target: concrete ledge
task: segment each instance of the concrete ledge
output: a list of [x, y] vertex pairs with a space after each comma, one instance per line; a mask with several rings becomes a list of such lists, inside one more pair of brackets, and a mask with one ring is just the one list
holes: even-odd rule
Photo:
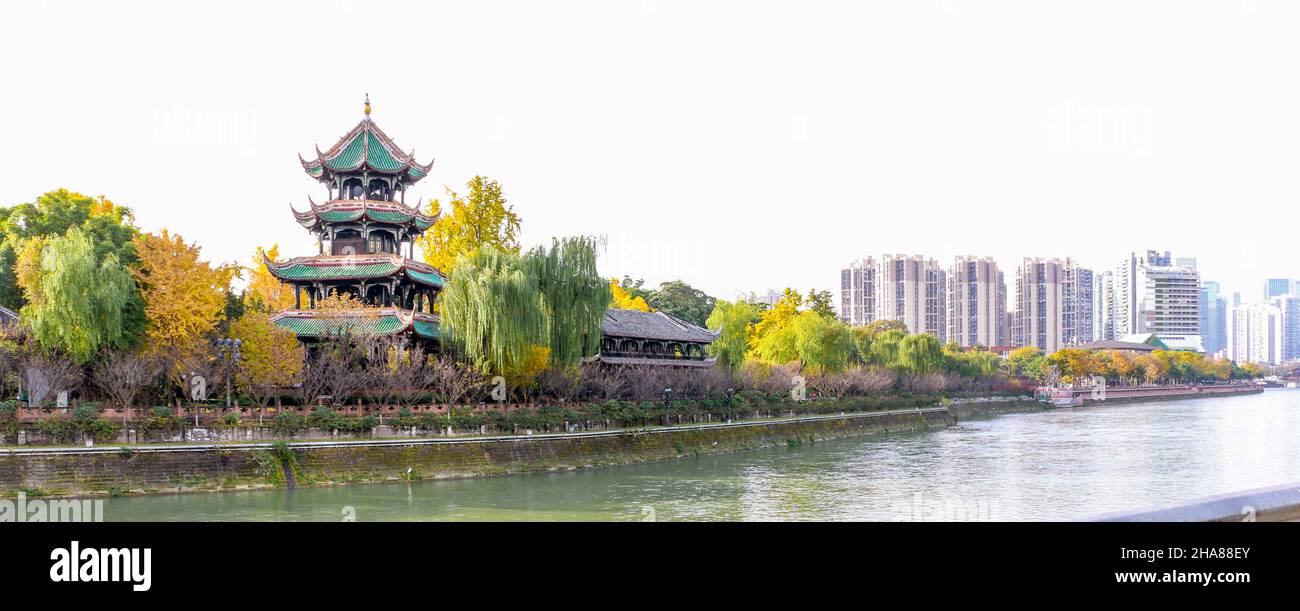
[[1300, 482], [1284, 485], [1250, 490], [1206, 497], [1171, 506], [1127, 512], [1113, 512], [1092, 517], [1084, 520], [1098, 522], [1237, 522], [1248, 521], [1271, 522], [1289, 522], [1300, 521]]

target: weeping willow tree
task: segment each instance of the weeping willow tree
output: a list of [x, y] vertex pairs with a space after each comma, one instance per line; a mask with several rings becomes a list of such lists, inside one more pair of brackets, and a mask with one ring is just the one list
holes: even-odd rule
[[63, 236], [46, 240], [34, 238], [25, 244], [16, 267], [18, 281], [28, 301], [22, 312], [36, 340], [45, 348], [64, 351], [79, 364], [84, 364], [101, 348], [122, 347], [125, 331], [123, 311], [137, 287], [129, 271], [120, 264], [116, 254], [110, 253], [101, 259], [96, 255], [92, 238], [75, 226]]
[[461, 259], [454, 265], [440, 298], [442, 326], [446, 329], [451, 348], [481, 370], [487, 372], [501, 372], [513, 370], [526, 360], [533, 346], [544, 341], [547, 335], [547, 323], [543, 300], [536, 278], [530, 274], [521, 256], [483, 245], [479, 250]]
[[552, 366], [564, 366], [577, 363], [581, 358], [594, 354], [598, 351], [601, 339], [601, 320], [611, 300], [610, 284], [597, 272], [596, 237], [576, 236], [553, 240], [550, 250], [541, 245], [529, 251], [524, 260], [531, 276], [536, 279], [549, 322], [547, 342]]
[[594, 238], [574, 237], [554, 241], [550, 248], [538, 247], [521, 256], [486, 246], [455, 263], [440, 297], [442, 324], [447, 332], [450, 347], [484, 372], [502, 373], [520, 370], [540, 346], [549, 349], [550, 364], [561, 366], [575, 363], [598, 350], [600, 339], [600, 322], [610, 298], [609, 288], [596, 269], [596, 242]]

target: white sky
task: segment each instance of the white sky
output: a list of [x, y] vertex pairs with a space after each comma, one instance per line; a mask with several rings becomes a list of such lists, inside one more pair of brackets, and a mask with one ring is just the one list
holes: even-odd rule
[[602, 0], [590, 2], [226, 2], [210, 4], [11, 2], [0, 8], [4, 92], [0, 93], [0, 203], [10, 206], [62, 185], [131, 206], [146, 231], [165, 227], [201, 244], [210, 259], [248, 261], [255, 247], [278, 242], [284, 255], [312, 254], [314, 244], [287, 212], [324, 190], [302, 173], [296, 155], [327, 147], [360, 119], [363, 93], [371, 93], [376, 123], [422, 160], [436, 156], [433, 174], [411, 193], [431, 198], [479, 173], [500, 180], [523, 219], [526, 244], [575, 233], [608, 235], [607, 275], [644, 277], [650, 285], [677, 277], [723, 298], [787, 285], [838, 290], [838, 269], [850, 259], [885, 252], [921, 253], [947, 262], [954, 254], [993, 255], [1009, 272], [1021, 256], [1074, 256], [1087, 264], [1110, 268], [1126, 251], [1153, 248], [1197, 258], [1203, 275], [1256, 300], [1265, 276], [1300, 276], [1296, 247], [1300, 159], [1300, 3], [1261, 0], [1140, 2], [695, 2]]

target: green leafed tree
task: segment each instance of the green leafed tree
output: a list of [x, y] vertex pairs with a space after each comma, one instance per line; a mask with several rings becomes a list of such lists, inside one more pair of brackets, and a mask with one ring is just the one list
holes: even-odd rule
[[899, 368], [916, 375], [921, 375], [942, 369], [944, 361], [944, 355], [941, 344], [935, 336], [927, 333], [917, 333], [906, 336], [899, 344], [898, 357]]
[[667, 313], [697, 325], [705, 326], [708, 318], [714, 308], [717, 299], [679, 280], [662, 283], [658, 288], [648, 293], [646, 297], [647, 303], [653, 308]]
[[595, 239], [577, 237], [553, 241], [551, 248], [537, 247], [522, 256], [487, 246], [455, 263], [441, 297], [442, 323], [451, 336], [450, 344], [482, 371], [494, 373], [518, 372], [538, 354], [539, 347], [548, 350], [551, 364], [558, 366], [574, 365], [583, 357], [596, 353], [601, 339], [600, 323], [610, 300], [609, 283], [596, 271]]
[[535, 277], [530, 274], [521, 256], [489, 246], [481, 246], [478, 251], [457, 261], [441, 294], [441, 320], [449, 335], [450, 345], [481, 371], [500, 373], [518, 368], [530, 354], [533, 346], [542, 343], [547, 337], [544, 302]]
[[543, 299], [544, 315], [547, 319], [547, 341], [542, 344], [549, 346], [551, 365], [562, 366], [575, 364], [584, 357], [596, 354], [601, 342], [601, 321], [611, 300], [610, 285], [597, 271], [597, 242], [595, 238], [579, 236], [554, 240], [549, 250], [541, 245], [529, 251], [524, 260], [528, 272], [534, 279]]
[[29, 302], [23, 308], [23, 316], [30, 326], [35, 339], [45, 348], [65, 352], [79, 363], [86, 363], [98, 350], [125, 346], [126, 341], [124, 309], [137, 289], [129, 270], [120, 263], [115, 252], [100, 258], [96, 256], [93, 240], [75, 226], [63, 236], [31, 243], [21, 254], [18, 264], [18, 280]]
[[849, 326], [832, 317], [828, 317], [813, 308], [799, 314], [792, 322], [791, 326], [794, 336], [795, 349], [802, 365], [813, 370], [835, 372], [842, 370], [848, 363], [855, 350], [853, 339]]
[[869, 357], [867, 361], [872, 364], [892, 368], [898, 367], [899, 361], [900, 343], [908, 336], [904, 330], [893, 328], [874, 335], [869, 343]]
[[[128, 268], [136, 263], [137, 257], [132, 240], [138, 233], [130, 208], [117, 205], [103, 196], [89, 197], [63, 188], [40, 195], [35, 201], [0, 209], [0, 304], [19, 311], [30, 299], [21, 288], [15, 271], [24, 243], [30, 240], [63, 236], [69, 229], [76, 228], [92, 241], [95, 259], [103, 261], [110, 254], [115, 256], [121, 265]], [[123, 343], [129, 347], [137, 346], [143, 336], [147, 322], [144, 312], [144, 302], [138, 290], [133, 290], [123, 308]]]
[[718, 300], [705, 322], [705, 326], [714, 331], [721, 331], [719, 337], [708, 348], [710, 354], [717, 357], [720, 364], [732, 371], [737, 371], [744, 363], [750, 326], [759, 320], [760, 308], [754, 304], [741, 300], [733, 302]]
[[830, 319], [835, 319], [837, 318], [833, 304], [833, 298], [829, 290], [818, 291], [810, 288], [806, 302], [807, 308], [820, 316]]

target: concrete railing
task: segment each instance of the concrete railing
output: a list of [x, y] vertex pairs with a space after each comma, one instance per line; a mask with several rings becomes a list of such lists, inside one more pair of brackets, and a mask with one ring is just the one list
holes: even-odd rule
[[1114, 512], [1091, 517], [1085, 521], [1112, 522], [1287, 522], [1300, 521], [1300, 482], [1290, 484], [1231, 493], [1202, 498], [1171, 506], [1136, 511]]

